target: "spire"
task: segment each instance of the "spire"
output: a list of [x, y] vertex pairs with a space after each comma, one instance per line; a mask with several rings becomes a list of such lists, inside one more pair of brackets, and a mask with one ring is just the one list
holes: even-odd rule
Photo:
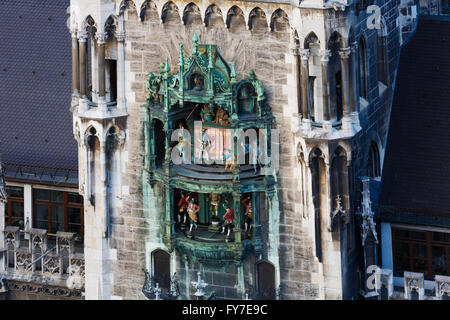
[[192, 40], [195, 43], [193, 44], [194, 50], [194, 54], [198, 53], [197, 52], [198, 42], [199, 40], [195, 32], [194, 33]]
[[231, 75], [230, 73], [231, 79], [232, 82], [236, 82], [236, 77], [235, 64], [236, 63], [232, 62]]
[[179, 43], [180, 50], [179, 55], [179, 61], [178, 65], [180, 66], [180, 70], [184, 68], [184, 61], [183, 48], [183, 44], [181, 43]]
[[209, 69], [213, 69], [214, 68], [212, 52], [212, 48], [210, 44], [208, 47], [208, 67]]
[[169, 73], [171, 69], [170, 68], [168, 57], [166, 57], [165, 69], [163, 70], [167, 73]]

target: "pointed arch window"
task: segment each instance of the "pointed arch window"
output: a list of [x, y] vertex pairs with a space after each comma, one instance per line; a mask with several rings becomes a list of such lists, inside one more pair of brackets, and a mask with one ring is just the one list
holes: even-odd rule
[[154, 284], [158, 283], [163, 293], [168, 293], [170, 290], [170, 281], [171, 277], [170, 270], [170, 254], [163, 250], [158, 249], [152, 252], [152, 263], [153, 269], [152, 267], [153, 274]]
[[359, 96], [365, 99], [368, 100], [367, 75], [367, 65], [366, 46], [364, 41], [362, 37], [359, 42], [358, 58], [359, 72]]
[[381, 176], [380, 159], [379, 151], [377, 146], [375, 142], [372, 142], [370, 148], [369, 153], [368, 172], [368, 176], [372, 178], [376, 178]]

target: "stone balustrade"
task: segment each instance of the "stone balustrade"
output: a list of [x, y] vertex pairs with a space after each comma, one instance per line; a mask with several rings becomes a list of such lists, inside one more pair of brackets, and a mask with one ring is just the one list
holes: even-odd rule
[[67, 232], [58, 231], [56, 235], [56, 240], [49, 240], [47, 230], [32, 228], [24, 232], [29, 236], [23, 237], [18, 227], [6, 226], [3, 231], [4, 235], [4, 246], [0, 252], [0, 274], [3, 273], [4, 279], [23, 282], [27, 282], [65, 287], [72, 289], [84, 289], [84, 254], [75, 252], [74, 239], [75, 234]]

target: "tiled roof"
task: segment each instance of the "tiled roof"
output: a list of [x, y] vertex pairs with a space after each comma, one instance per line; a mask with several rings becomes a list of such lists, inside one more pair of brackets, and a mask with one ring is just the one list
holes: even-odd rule
[[67, 10], [70, 0], [9, 0], [0, 2], [0, 152], [4, 163], [9, 164], [59, 169], [77, 169], [77, 145], [72, 132], [72, 116], [69, 110], [71, 98], [71, 38], [66, 22], [69, 17]]
[[392, 111], [384, 166], [382, 178], [382, 186], [380, 200], [380, 209], [399, 213], [411, 213], [431, 216], [450, 217], [450, 54], [450, 21], [441, 21], [421, 16], [417, 31], [408, 44], [402, 50]]

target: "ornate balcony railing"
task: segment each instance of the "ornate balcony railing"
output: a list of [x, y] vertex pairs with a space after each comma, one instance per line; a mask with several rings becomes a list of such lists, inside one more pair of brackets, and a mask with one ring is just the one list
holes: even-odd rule
[[31, 228], [23, 233], [29, 236], [22, 237], [19, 227], [8, 226], [3, 230], [4, 236], [4, 248], [0, 252], [0, 262], [4, 263], [0, 267], [0, 272], [6, 280], [50, 285], [80, 290], [84, 288], [84, 254], [75, 251], [74, 233], [71, 233], [58, 231], [54, 241], [50, 241], [48, 237], [47, 230]]

